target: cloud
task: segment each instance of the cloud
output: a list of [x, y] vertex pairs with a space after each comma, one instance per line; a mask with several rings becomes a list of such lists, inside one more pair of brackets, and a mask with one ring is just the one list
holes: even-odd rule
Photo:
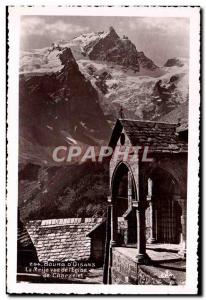
[[70, 34], [76, 34], [90, 30], [88, 26], [81, 26], [76, 24], [72, 24], [64, 21], [62, 20], [57, 20], [54, 22], [49, 22], [43, 17], [26, 17], [21, 20], [21, 35], [24, 39], [25, 38], [32, 35], [43, 36], [48, 36], [55, 40], [56, 39], [66, 39], [69, 33]]
[[142, 28], [142, 30], [149, 31], [160, 34], [165, 35], [165, 34], [172, 35], [189, 34], [189, 19], [185, 18], [178, 18], [170, 17], [172, 18], [167, 17], [167, 18], [162, 17], [162, 18], [158, 17], [154, 17], [150, 18], [148, 17], [144, 17], [146, 18], [142, 18], [131, 20], [130, 19], [129, 26], [130, 30], [134, 30]]
[[43, 19], [39, 17], [34, 17], [30, 18], [23, 18], [21, 21], [21, 35], [24, 36], [37, 33], [40, 34], [41, 34], [42, 31], [40, 30], [45, 23], [44, 19]]
[[60, 40], [70, 40], [74, 37], [87, 32], [106, 30], [111, 24], [120, 36], [127, 35], [132, 42], [136, 45], [138, 51], [144, 51], [144, 53], [158, 64], [163, 64], [167, 58], [178, 56], [189, 57], [189, 18], [161, 17], [97, 17], [63, 16], [23, 16], [21, 20], [21, 48], [25, 50], [37, 48], [41, 48], [49, 46], [51, 43]]

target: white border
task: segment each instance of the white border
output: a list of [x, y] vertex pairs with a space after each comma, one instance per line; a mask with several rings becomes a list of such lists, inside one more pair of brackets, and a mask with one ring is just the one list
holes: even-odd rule
[[[41, 7], [10, 7], [9, 24], [9, 85], [8, 100], [9, 98], [8, 113], [8, 122], [9, 124], [8, 137], [9, 142], [8, 151], [9, 158], [8, 163], [8, 195], [7, 199], [8, 211], [8, 282], [8, 293], [50, 293], [54, 294], [59, 293], [68, 294], [72, 293], [81, 294], [85, 294], [89, 293], [94, 294], [169, 294], [197, 294], [197, 245], [198, 229], [197, 225], [198, 215], [198, 199], [199, 183], [198, 174], [199, 164], [198, 160], [199, 124], [199, 106], [200, 98], [199, 91], [200, 87], [199, 80], [199, 71], [200, 67], [199, 62], [199, 8], [181, 7], [176, 8], [150, 7], [129, 7], [131, 8], [118, 7], [106, 8], [108, 7], [94, 8], [83, 7], [83, 9], [76, 7], [49, 7], [45, 8]], [[189, 106], [189, 141], [188, 170], [187, 229], [187, 278], [185, 286], [162, 286], [102, 285], [56, 284], [36, 284], [16, 283], [16, 248], [17, 216], [16, 212], [18, 189], [18, 96], [19, 48], [20, 16], [25, 14], [36, 15], [98, 15], [141, 16], [187, 17], [190, 18], [190, 54], [189, 97], [190, 101]]]
[[[0, 64], [2, 68], [0, 72], [0, 80], [1, 84], [0, 95], [1, 102], [0, 103], [1, 107], [0, 108], [0, 151], [1, 155], [0, 158], [1, 162], [0, 163], [1, 167], [0, 186], [0, 194], [2, 198], [0, 202], [0, 229], [1, 227], [0, 236], [1, 246], [2, 246], [0, 258], [0, 271], [4, 274], [0, 274], [0, 294], [5, 290], [5, 265], [6, 267], [5, 258], [5, 251], [6, 253], [5, 244], [5, 223], [6, 219], [5, 214], [5, 202], [3, 199], [5, 199], [5, 191], [6, 171], [5, 173], [6, 167], [6, 162], [5, 158], [6, 152], [5, 142], [6, 138], [6, 86], [6, 49], [4, 46], [3, 42], [0, 48]], [[0, 40], [5, 42], [6, 36], [5, 9], [0, 11]], [[0, 298], [3, 299], [4, 298], [0, 295]]]

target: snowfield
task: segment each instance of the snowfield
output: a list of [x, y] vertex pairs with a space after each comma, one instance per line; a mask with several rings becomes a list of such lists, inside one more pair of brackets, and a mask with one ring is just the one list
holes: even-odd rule
[[[112, 38], [116, 33], [113, 28], [105, 32], [103, 31], [95, 33], [86, 33], [76, 37], [69, 41], [65, 41], [61, 40], [52, 44], [51, 46], [40, 49], [35, 49], [31, 51], [22, 51], [20, 62], [20, 74], [40, 76], [60, 72], [64, 66], [59, 57], [66, 48], [70, 48], [79, 67], [80, 72], [90, 81], [99, 94], [99, 103], [105, 114], [108, 115], [108, 120], [116, 119], [121, 105], [127, 117], [143, 119], [154, 119], [169, 112], [179, 104], [184, 103], [188, 98], [188, 74], [189, 72], [188, 59], [184, 58], [170, 58], [165, 62], [165, 66], [153, 68], [148, 66], [146, 62], [151, 61], [149, 58], [145, 57], [143, 52], [138, 52], [143, 60], [143, 64], [140, 63], [138, 72], [129, 67], [112, 62], [93, 60], [89, 59], [88, 55], [100, 41], [104, 43], [105, 39]], [[123, 37], [120, 43], [129, 41]]]
[[[144, 74], [144, 70], [140, 70], [140, 72], [136, 73], [128, 71], [125, 71], [116, 66], [100, 62], [95, 62], [88, 60], [78, 60], [80, 70], [92, 83], [94, 87], [98, 88], [96, 83], [101, 75], [105, 72], [109, 73], [112, 76], [107, 79], [104, 82], [107, 88], [107, 92], [101, 97], [105, 107], [105, 111], [113, 110], [113, 113], [118, 113], [120, 106], [122, 106], [129, 117], [133, 117], [141, 119], [143, 118], [143, 110], [145, 106], [149, 110], [154, 106], [151, 100], [153, 97], [153, 90], [157, 81], [162, 79], [162, 83], [166, 88], [172, 76], [178, 77], [178, 79], [175, 83], [176, 87], [173, 93], [170, 94], [171, 98], [175, 98], [175, 102], [180, 104], [187, 101], [188, 93], [188, 75], [189, 71], [188, 66], [188, 62], [185, 58], [183, 67], [162, 67], [155, 71], [147, 71], [147, 75]], [[161, 102], [160, 98], [159, 102]]]

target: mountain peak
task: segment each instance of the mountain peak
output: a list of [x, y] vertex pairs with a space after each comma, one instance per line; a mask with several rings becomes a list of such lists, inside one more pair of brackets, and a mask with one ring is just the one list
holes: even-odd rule
[[106, 31], [95, 33], [88, 33], [83, 35], [82, 46], [83, 52], [85, 56], [92, 60], [104, 61], [114, 63], [123, 67], [123, 68], [130, 69], [136, 72], [140, 71], [140, 67], [150, 70], [154, 70], [158, 68], [153, 62], [153, 61], [146, 57], [143, 52], [138, 52], [135, 45], [132, 43], [128, 37], [124, 35], [121, 39], [112, 26], [111, 25], [106, 33]]
[[60, 60], [63, 65], [67, 65], [67, 66], [69, 65], [78, 69], [78, 65], [76, 61], [70, 48], [64, 47], [66, 48], [63, 48], [59, 54], [59, 56], [58, 54]]
[[111, 25], [109, 28], [108, 34], [106, 34], [115, 40], [119, 40], [121, 38], [119, 36], [115, 30]]
[[110, 32], [114, 31], [115, 32], [114, 28], [112, 27], [114, 26], [110, 26], [109, 29]]
[[109, 29], [109, 33], [116, 34], [118, 36], [113, 26], [110, 26]]
[[29, 52], [24, 51], [21, 53], [20, 68], [20, 73], [29, 73], [35, 75], [37, 74], [48, 73], [46, 74], [55, 72], [60, 71], [66, 66], [73, 69], [78, 69], [78, 65], [76, 61], [70, 48], [65, 46], [58, 43], [53, 43], [50, 47], [39, 49], [32, 50]]
[[81, 35], [75, 37], [70, 41], [60, 41], [58, 45], [61, 47], [66, 47], [71, 48], [76, 60], [84, 58], [88, 58], [91, 60], [103, 61], [106, 62], [121, 66], [126, 70], [132, 70], [137, 73], [140, 69], [140, 67], [147, 70], [152, 71], [156, 70], [158, 68], [153, 61], [144, 55], [143, 51], [137, 51], [136, 47], [129, 38], [125, 35], [120, 37], [113, 26], [109, 26], [107, 30], [103, 31], [82, 33]]
[[172, 66], [183, 67], [184, 65], [184, 61], [180, 58], [175, 57], [168, 59], [164, 65], [164, 67], [174, 67]]

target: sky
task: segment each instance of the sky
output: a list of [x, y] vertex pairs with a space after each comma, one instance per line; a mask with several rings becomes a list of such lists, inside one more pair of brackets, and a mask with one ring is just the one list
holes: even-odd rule
[[135, 45], [138, 51], [142, 51], [158, 65], [163, 65], [169, 58], [176, 57], [189, 57], [189, 19], [185, 18], [179, 18], [169, 17], [165, 18], [155, 17], [114, 17], [76, 16], [23, 16], [21, 19], [21, 50], [28, 50], [49, 46], [54, 42], [62, 39], [65, 40], [69, 40], [83, 33], [107, 30], [112, 25], [120, 37], [126, 35]]

